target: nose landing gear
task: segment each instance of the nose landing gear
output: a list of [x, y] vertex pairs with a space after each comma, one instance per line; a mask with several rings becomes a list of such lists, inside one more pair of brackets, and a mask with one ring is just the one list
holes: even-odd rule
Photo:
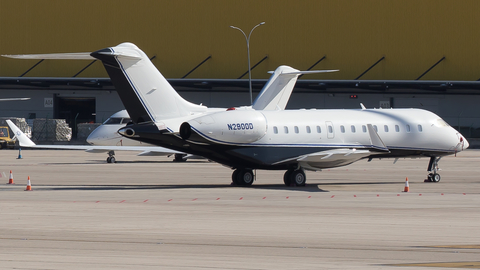
[[442, 157], [438, 157], [432, 156], [430, 159], [429, 166], [428, 164], [427, 172], [429, 173], [425, 182], [438, 182], [441, 180], [441, 176], [436, 172], [440, 170], [438, 166], [438, 163], [441, 158]]

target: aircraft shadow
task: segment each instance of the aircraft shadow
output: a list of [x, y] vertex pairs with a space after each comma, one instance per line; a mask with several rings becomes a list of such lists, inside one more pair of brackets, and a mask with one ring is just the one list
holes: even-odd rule
[[287, 190], [303, 192], [329, 192], [329, 191], [321, 189], [316, 185], [311, 184], [304, 187], [288, 187], [282, 184], [257, 185], [253, 185], [248, 187], [238, 186], [232, 186], [228, 184], [219, 185], [219, 184], [208, 185], [190, 184], [184, 184], [180, 185], [76, 185], [54, 186], [44, 186], [36, 185], [37, 187], [41, 187], [42, 190], [54, 190], [58, 191], [65, 190], [80, 190], [91, 191], [114, 190], [172, 190], [176, 189], [180, 190], [185, 189], [222, 189], [226, 188], [249, 189], [272, 190]]

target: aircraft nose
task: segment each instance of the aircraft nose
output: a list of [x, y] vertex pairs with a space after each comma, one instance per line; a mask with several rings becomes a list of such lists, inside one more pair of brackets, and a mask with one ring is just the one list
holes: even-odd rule
[[469, 144], [467, 140], [462, 136], [461, 139], [463, 139], [463, 149], [467, 149], [469, 146]]
[[99, 138], [98, 137], [97, 131], [96, 129], [90, 133], [86, 140], [88, 144], [94, 145]]
[[457, 152], [463, 151], [469, 147], [469, 143], [468, 142], [462, 134], [458, 133], [457, 132], [458, 139], [456, 147], [455, 147]]

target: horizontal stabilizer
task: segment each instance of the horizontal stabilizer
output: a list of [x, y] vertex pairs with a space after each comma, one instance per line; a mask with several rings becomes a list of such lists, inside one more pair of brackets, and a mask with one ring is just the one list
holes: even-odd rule
[[[291, 75], [296, 75], [309, 74], [326, 73], [334, 72], [338, 72], [340, 70], [315, 70], [313, 71], [295, 71], [283, 72], [280, 74]], [[267, 73], [273, 74], [274, 72], [275, 71], [270, 71]]]
[[96, 59], [91, 56], [90, 57], [91, 52], [84, 52], [82, 53], [63, 53], [41, 54], [33, 54], [11, 55], [1, 55], [4, 57], [18, 59], [55, 59], [76, 60], [91, 60]]

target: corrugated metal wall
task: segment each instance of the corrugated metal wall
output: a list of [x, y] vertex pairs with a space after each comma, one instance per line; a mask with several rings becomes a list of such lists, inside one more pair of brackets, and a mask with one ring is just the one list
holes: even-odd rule
[[[188, 77], [190, 78], [237, 78], [247, 70], [246, 46], [245, 39], [239, 31], [228, 27], [233, 24], [247, 32], [259, 22], [267, 22], [254, 31], [251, 38], [251, 59], [253, 65], [268, 54], [268, 58], [253, 71], [253, 78], [269, 78], [267, 72], [283, 64], [305, 70], [326, 54], [326, 59], [317, 65], [316, 69], [341, 69], [339, 73], [304, 76], [310, 79], [354, 79], [384, 55], [384, 59], [361, 79], [415, 79], [445, 55], [445, 60], [421, 79], [458, 80], [476, 80], [480, 78], [480, 53], [478, 48], [480, 37], [480, 22], [477, 15], [480, 10], [480, 1], [409, 0], [397, 1], [371, 0], [292, 1], [288, 0], [238, 1], [210, 0], [197, 1], [189, 0], [162, 1], [156, 0], [129, 1], [123, 0], [43, 1], [27, 0], [0, 0], [0, 54], [72, 52], [92, 51], [127, 41], [135, 43], [150, 56], [157, 56], [154, 63], [167, 78], [180, 78], [211, 54], [212, 58]], [[88, 61], [60, 61], [46, 60], [25, 76], [72, 76], [87, 65]], [[0, 76], [18, 76], [35, 64], [36, 60], [15, 60], [0, 58]], [[80, 75], [84, 77], [106, 77], [102, 65], [97, 63]]]

